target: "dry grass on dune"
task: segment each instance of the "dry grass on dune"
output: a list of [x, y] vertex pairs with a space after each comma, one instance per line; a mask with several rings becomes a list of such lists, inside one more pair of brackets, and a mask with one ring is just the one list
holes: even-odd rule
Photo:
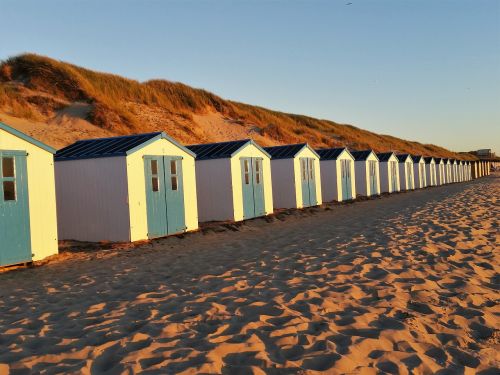
[[168, 130], [178, 134], [181, 139], [190, 142], [219, 141], [220, 136], [202, 127], [195, 121], [194, 116], [216, 113], [229, 125], [254, 130], [259, 141], [266, 145], [307, 142], [316, 147], [346, 146], [355, 149], [371, 148], [377, 151], [395, 151], [446, 157], [457, 157], [457, 155], [441, 147], [403, 140], [390, 136], [377, 134], [351, 126], [301, 115], [290, 114], [223, 99], [205, 90], [193, 88], [180, 83], [163, 80], [152, 80], [143, 83], [112, 74], [97, 72], [46, 57], [33, 54], [26, 54], [7, 59], [0, 64], [0, 109], [10, 115], [40, 121], [56, 115], [59, 107], [54, 104], [81, 102], [89, 103], [92, 107], [86, 118], [91, 123], [116, 134], [125, 134], [155, 130]]

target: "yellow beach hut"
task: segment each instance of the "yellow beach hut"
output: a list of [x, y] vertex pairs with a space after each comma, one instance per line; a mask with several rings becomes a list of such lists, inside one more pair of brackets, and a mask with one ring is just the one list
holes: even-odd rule
[[32, 138], [5, 124], [0, 122], [0, 266], [27, 263], [44, 258], [58, 253], [55, 186], [54, 177], [54, 149]]
[[265, 150], [251, 139], [187, 146], [196, 156], [196, 183], [198, 195], [199, 222], [216, 221], [240, 221], [266, 215], [273, 213], [273, 199], [270, 156]]
[[271, 157], [271, 164], [273, 195], [273, 204], [275, 208], [301, 208], [319, 205], [322, 203], [321, 190], [320, 160], [318, 154], [306, 143], [297, 144], [269, 147], [263, 148]]
[[193, 153], [162, 132], [145, 134], [84, 140], [79, 141], [58, 151], [55, 158], [55, 163], [59, 233], [59, 238], [86, 241], [113, 241], [128, 242], [160, 237], [198, 229], [198, 217], [196, 201], [195, 164]]
[[324, 202], [339, 201], [348, 201], [356, 198], [355, 161], [354, 157], [347, 148], [329, 148], [327, 149], [320, 149], [316, 151], [320, 157], [321, 173], [321, 188]]

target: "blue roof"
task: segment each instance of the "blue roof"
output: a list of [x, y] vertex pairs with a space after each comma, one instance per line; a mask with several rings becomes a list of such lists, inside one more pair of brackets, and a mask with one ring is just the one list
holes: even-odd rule
[[434, 159], [433, 157], [424, 157], [424, 160], [426, 164], [430, 164]]
[[307, 143], [303, 143], [299, 144], [295, 144], [278, 146], [269, 147], [265, 147], [264, 150], [270, 154], [273, 159], [281, 159], [294, 158], [300, 151], [306, 147], [310, 149], [319, 159], [319, 155], [313, 149], [309, 147]]
[[413, 155], [411, 156], [414, 162], [415, 163], [419, 163], [423, 157], [424, 156], [418, 155]]
[[68, 146], [57, 151], [54, 159], [58, 161], [84, 159], [120, 156], [125, 156], [130, 154], [150, 143], [159, 139], [166, 139], [173, 143], [180, 148], [193, 156], [193, 153], [169, 137], [163, 132], [156, 132], [152, 133], [140, 134], [105, 138], [100, 138], [78, 141]]
[[351, 153], [353, 157], [354, 157], [356, 161], [362, 161], [367, 160], [370, 155], [371, 154], [373, 153], [377, 159], [378, 161], [378, 159], [377, 155], [372, 151], [374, 150], [363, 150], [361, 151], [352, 151]]
[[396, 155], [392, 152], [387, 152], [385, 153], [377, 153], [377, 157], [378, 157], [380, 162], [385, 162], [389, 161], [390, 158], [394, 155]]
[[271, 157], [268, 153], [251, 139], [246, 139], [244, 140], [230, 141], [205, 144], [190, 145], [186, 147], [193, 152], [196, 156], [196, 160], [204, 160], [226, 158], [230, 158], [240, 149], [248, 144], [252, 144], [262, 151], [266, 156]]
[[11, 127], [4, 123], [0, 122], [0, 129], [1, 129], [19, 138], [40, 148], [53, 154], [57, 151], [53, 148], [27, 135]]
[[350, 156], [354, 158], [347, 148], [329, 148], [327, 149], [319, 149], [315, 150], [318, 155], [319, 155], [321, 160], [335, 160], [340, 156], [342, 152], [346, 151]]

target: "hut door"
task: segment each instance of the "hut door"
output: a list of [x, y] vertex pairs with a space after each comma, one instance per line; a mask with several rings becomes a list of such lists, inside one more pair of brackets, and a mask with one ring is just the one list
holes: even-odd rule
[[413, 184], [412, 183], [413, 179], [412, 172], [412, 164], [410, 163], [406, 163], [406, 177], [407, 181], [406, 182], [407, 188], [408, 190], [413, 188]]
[[341, 164], [342, 195], [342, 200], [348, 200], [352, 198], [351, 189], [351, 170], [350, 165], [351, 161], [349, 160], [340, 160]]
[[392, 192], [394, 192], [398, 190], [397, 187], [397, 163], [396, 161], [392, 161], [390, 162], [391, 176]]
[[29, 203], [28, 194], [26, 153], [15, 151], [0, 151], [0, 262], [0, 266], [28, 262], [32, 261], [30, 230]]
[[316, 193], [315, 168], [314, 170], [314, 158], [301, 158], [300, 161], [301, 169], [302, 199], [303, 207], [313, 206], [317, 204]]
[[154, 238], [176, 233], [181, 232], [185, 229], [185, 223], [181, 158], [169, 156], [145, 156], [146, 198], [148, 226], [148, 238]]
[[242, 178], [243, 218], [246, 219], [264, 215], [265, 214], [264, 197], [263, 177], [262, 160], [261, 158], [241, 158], [240, 161], [241, 164]]
[[378, 194], [377, 180], [376, 169], [376, 161], [369, 161], [369, 173], [370, 191], [370, 195], [374, 195]]

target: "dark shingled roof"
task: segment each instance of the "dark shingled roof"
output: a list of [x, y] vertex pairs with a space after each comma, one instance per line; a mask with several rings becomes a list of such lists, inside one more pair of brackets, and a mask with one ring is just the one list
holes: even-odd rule
[[420, 155], [412, 155], [412, 158], [414, 162], [415, 163], [421, 162], [420, 161], [423, 157]]
[[441, 158], [434, 158], [436, 164], [440, 164], [443, 159]]
[[426, 164], [430, 164], [431, 162], [434, 158], [432, 157], [424, 157], [424, 160]]
[[385, 162], [389, 160], [394, 153], [392, 152], [387, 152], [385, 153], [377, 153], [377, 157], [378, 157], [380, 162]]
[[344, 150], [348, 150], [345, 148], [331, 148], [327, 149], [319, 149], [315, 150], [322, 160], [336, 160]]
[[271, 155], [272, 159], [281, 159], [294, 158], [297, 153], [305, 147], [307, 146], [308, 145], [305, 143], [300, 144], [284, 145], [280, 146], [266, 147], [263, 149]]
[[248, 143], [253, 141], [247, 139], [243, 140], [213, 143], [193, 145], [185, 146], [190, 150], [196, 154], [196, 159], [199, 160], [215, 159], [224, 158], [230, 158], [234, 152], [238, 151], [242, 147]]
[[365, 150], [361, 151], [351, 151], [352, 156], [353, 156], [356, 161], [362, 161], [367, 160], [367, 159], [372, 152], [372, 150]]
[[409, 154], [397, 154], [396, 156], [399, 162], [401, 163], [405, 162], [408, 157], [410, 157], [411, 160], [411, 155]]
[[78, 141], [68, 146], [57, 151], [55, 157], [56, 161], [94, 158], [118, 156], [126, 156], [128, 151], [156, 137], [163, 136], [165, 135], [161, 132], [133, 135], [105, 138], [100, 138]]

